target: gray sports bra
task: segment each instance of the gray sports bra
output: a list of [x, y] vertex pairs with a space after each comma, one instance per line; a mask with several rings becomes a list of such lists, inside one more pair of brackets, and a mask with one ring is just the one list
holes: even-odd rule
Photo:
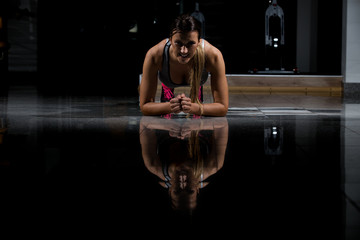
[[[158, 77], [161, 82], [166, 86], [170, 88], [174, 88], [184, 86], [188, 86], [188, 84], [177, 84], [171, 81], [170, 74], [170, 66], [169, 61], [170, 57], [169, 54], [169, 50], [171, 43], [169, 40], [168, 38], [164, 48], [162, 66], [162, 70], [158, 72]], [[202, 85], [207, 81], [208, 77], [208, 73], [204, 68], [202, 75], [200, 85]], [[204, 40], [202, 40], [202, 46], [204, 49]]]

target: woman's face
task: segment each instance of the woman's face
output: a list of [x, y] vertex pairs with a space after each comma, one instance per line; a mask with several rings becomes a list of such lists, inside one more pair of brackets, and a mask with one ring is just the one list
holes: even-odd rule
[[171, 38], [171, 44], [173, 48], [173, 53], [176, 58], [180, 64], [187, 64], [192, 58], [195, 54], [197, 48], [199, 44], [199, 35], [197, 31], [190, 31], [192, 32], [182, 33], [175, 33]]

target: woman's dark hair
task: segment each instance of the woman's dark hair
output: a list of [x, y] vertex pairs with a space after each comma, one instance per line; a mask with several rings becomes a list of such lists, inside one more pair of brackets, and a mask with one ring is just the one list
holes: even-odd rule
[[175, 33], [179, 33], [180, 32], [185, 33], [193, 31], [197, 31], [199, 34], [199, 38], [200, 40], [201, 32], [201, 23], [195, 18], [194, 17], [187, 14], [183, 14], [183, 15], [178, 16], [174, 21], [171, 26], [170, 33], [170, 37], [174, 35]]

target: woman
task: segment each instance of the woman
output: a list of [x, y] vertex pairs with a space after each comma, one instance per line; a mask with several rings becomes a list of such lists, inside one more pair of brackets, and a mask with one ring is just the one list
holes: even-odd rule
[[[169, 39], [163, 40], [148, 51], [145, 58], [143, 66], [143, 73], [140, 88], [140, 109], [144, 115], [160, 115], [183, 112], [188, 114], [214, 116], [225, 116], [228, 110], [228, 87], [225, 72], [225, 65], [222, 54], [219, 50], [204, 39], [200, 39], [201, 31], [200, 23], [194, 18], [188, 15], [180, 15], [175, 21], [172, 26]], [[213, 103], [202, 104], [202, 85], [206, 82], [209, 72], [211, 75], [211, 89], [213, 97]], [[187, 96], [183, 93], [175, 97], [174, 94], [174, 88], [180, 86], [190, 86], [190, 96]], [[161, 102], [155, 102], [155, 98], [158, 82], [158, 78], [162, 83], [162, 91]]]

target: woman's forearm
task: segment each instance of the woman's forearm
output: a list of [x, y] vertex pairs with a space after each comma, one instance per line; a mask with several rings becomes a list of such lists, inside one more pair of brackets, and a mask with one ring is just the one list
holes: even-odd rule
[[203, 115], [208, 116], [217, 116], [221, 117], [226, 115], [228, 110], [228, 109], [224, 104], [218, 103], [209, 103], [207, 104], [203, 104]]
[[147, 116], [155, 115], [159, 115], [171, 113], [170, 103], [168, 102], [149, 102], [142, 105], [141, 108], [142, 113]]

